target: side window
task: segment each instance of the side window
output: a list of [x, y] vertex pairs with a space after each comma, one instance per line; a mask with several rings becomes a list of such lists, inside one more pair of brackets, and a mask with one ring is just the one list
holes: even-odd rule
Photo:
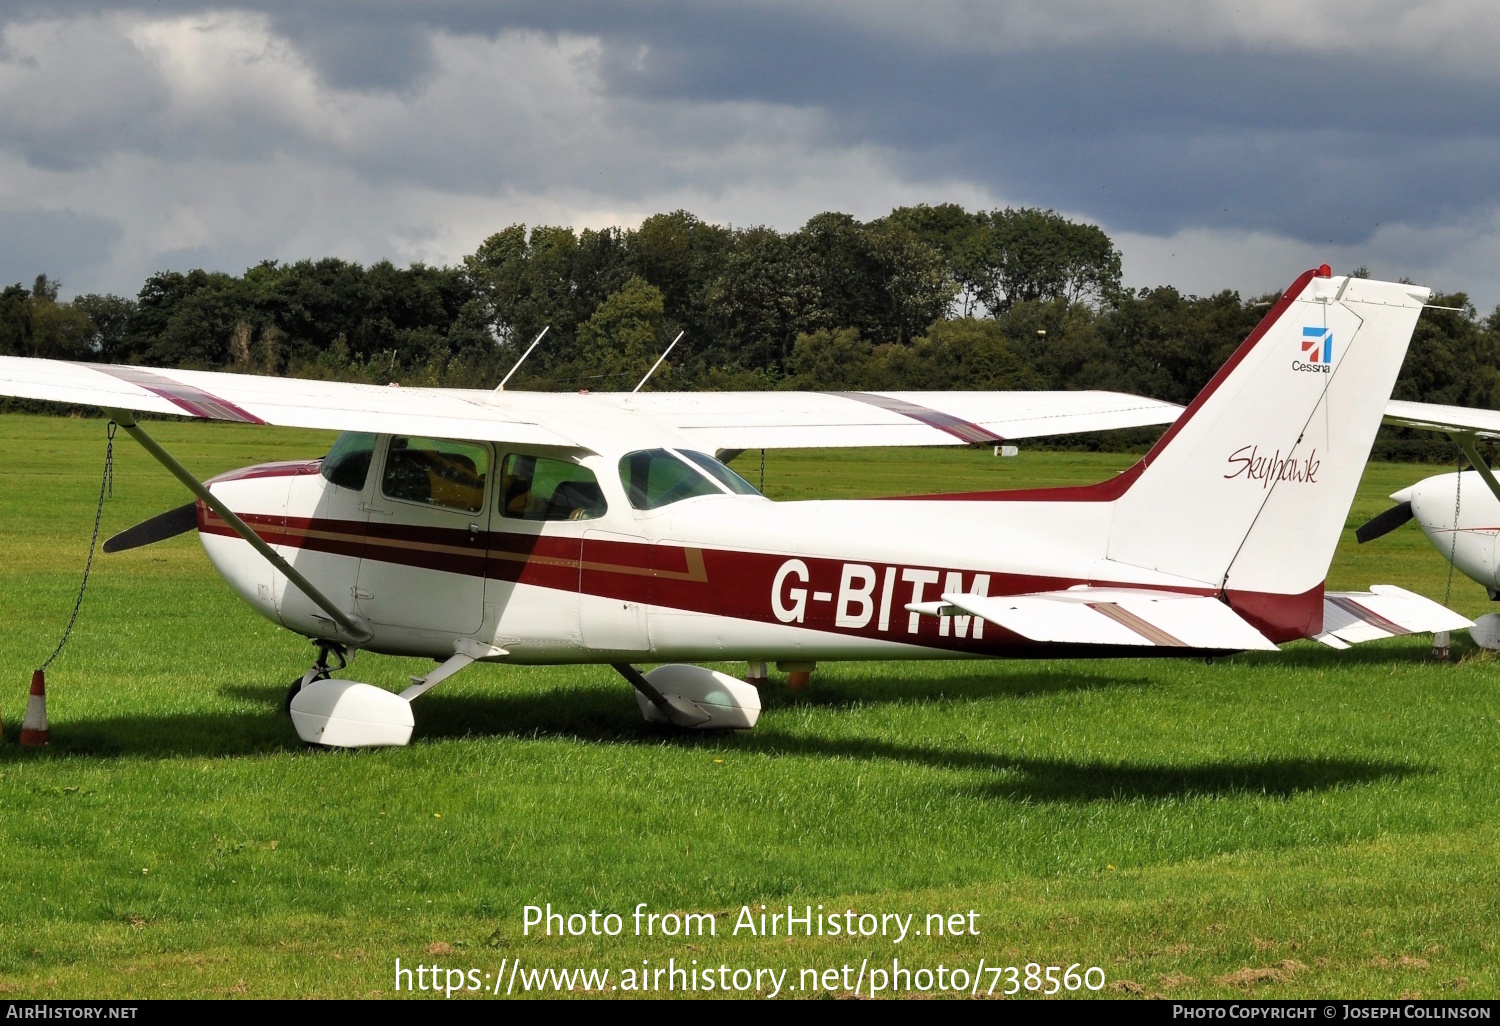
[[586, 468], [567, 461], [510, 453], [504, 459], [501, 471], [501, 512], [506, 518], [539, 521], [597, 519], [607, 511], [606, 502], [594, 474]]
[[471, 443], [415, 437], [396, 437], [391, 440], [382, 478], [382, 490], [386, 497], [461, 511], [478, 512], [483, 508], [489, 456], [485, 447]]
[[633, 507], [640, 510], [651, 510], [694, 496], [724, 494], [713, 482], [664, 448], [631, 453], [620, 460], [619, 469], [622, 484]]
[[372, 459], [376, 438], [374, 434], [358, 432], [345, 432], [338, 437], [329, 452], [323, 459], [320, 472], [325, 479], [338, 486], [355, 490], [363, 490]]

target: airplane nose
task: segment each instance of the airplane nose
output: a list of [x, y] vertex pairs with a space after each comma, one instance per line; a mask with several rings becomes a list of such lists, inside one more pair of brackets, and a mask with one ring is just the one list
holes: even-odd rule
[[1411, 502], [1413, 492], [1417, 486], [1413, 485], [1402, 489], [1390, 495], [1389, 498], [1393, 501], [1399, 503]]
[[[1448, 531], [1454, 524], [1455, 501], [1457, 497], [1458, 475], [1453, 472], [1433, 476], [1420, 481], [1396, 494], [1406, 496], [1405, 501], [1410, 502], [1416, 521], [1426, 530]], [[1463, 484], [1468, 486], [1469, 480], [1465, 479]]]

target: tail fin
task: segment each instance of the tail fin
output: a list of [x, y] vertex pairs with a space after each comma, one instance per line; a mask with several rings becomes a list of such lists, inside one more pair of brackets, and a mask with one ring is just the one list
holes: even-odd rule
[[1419, 315], [1430, 291], [1417, 286], [1321, 275], [1309, 270], [1297, 280], [1143, 460], [1136, 475], [1116, 501], [1108, 550], [1109, 559], [1201, 581], [1234, 597], [1247, 592], [1267, 596], [1309, 595], [1320, 589]]

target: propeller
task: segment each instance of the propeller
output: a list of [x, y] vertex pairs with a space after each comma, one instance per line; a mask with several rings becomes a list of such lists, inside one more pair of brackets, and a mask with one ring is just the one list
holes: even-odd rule
[[1356, 540], [1361, 544], [1374, 540], [1398, 528], [1414, 517], [1411, 501], [1405, 501], [1375, 516], [1356, 530]]
[[196, 501], [155, 516], [113, 536], [103, 543], [103, 552], [113, 553], [151, 544], [180, 535], [197, 527]]

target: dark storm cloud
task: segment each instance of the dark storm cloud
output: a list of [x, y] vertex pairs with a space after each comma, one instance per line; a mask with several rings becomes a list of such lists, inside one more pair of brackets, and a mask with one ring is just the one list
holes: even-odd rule
[[67, 211], [26, 210], [22, 211], [0, 211], [0, 286], [18, 283], [29, 285], [38, 273], [44, 273], [67, 288], [79, 276], [105, 262], [121, 235], [120, 227], [108, 219]]
[[[709, 32], [701, 19], [664, 19], [654, 35], [615, 40], [604, 68], [615, 91], [664, 99], [748, 99], [825, 108], [842, 142], [872, 140], [893, 148], [907, 173], [930, 178], [963, 177], [1032, 202], [1088, 212], [1124, 229], [1160, 234], [1195, 226], [1265, 230], [1311, 241], [1353, 242], [1366, 237], [1383, 218], [1433, 224], [1494, 203], [1500, 193], [1500, 122], [1493, 83], [1404, 65], [1379, 65], [1340, 55], [1185, 52], [1150, 45], [1114, 50], [1056, 49], [1005, 54], [934, 53], [880, 36], [855, 37], [834, 25], [724, 19]], [[642, 42], [652, 46], [644, 61], [635, 56]]]
[[272, 21], [278, 31], [294, 42], [317, 68], [322, 78], [333, 87], [360, 90], [402, 90], [412, 88], [434, 66], [429, 26], [411, 19], [409, 10], [404, 17], [385, 15], [326, 17], [313, 5], [298, 5], [278, 9]]
[[[433, 72], [432, 33], [493, 36], [511, 29], [596, 36], [604, 46], [599, 71], [609, 96], [642, 101], [751, 101], [821, 111], [832, 143], [884, 146], [902, 173], [916, 180], [969, 180], [1000, 196], [1086, 213], [1123, 229], [1159, 235], [1193, 227], [1267, 231], [1307, 241], [1349, 243], [1366, 239], [1380, 222], [1398, 219], [1415, 225], [1452, 223], [1496, 203], [1500, 180], [1500, 116], [1494, 108], [1495, 83], [1415, 60], [1344, 52], [1274, 52], [1221, 41], [1171, 47], [1144, 37], [1084, 45], [1047, 44], [988, 52], [901, 37], [851, 8], [686, 3], [460, 2], [325, 4], [272, 0], [242, 7], [265, 14], [333, 87], [410, 94]], [[69, 12], [134, 10], [153, 16], [220, 9], [224, 5], [178, 0], [69, 6]], [[372, 174], [398, 174], [412, 154], [368, 154]], [[23, 1], [11, 17], [56, 17], [56, 7]], [[454, 158], [436, 176], [443, 186], [461, 182], [466, 161]], [[33, 159], [68, 160], [67, 152], [36, 145]]]

